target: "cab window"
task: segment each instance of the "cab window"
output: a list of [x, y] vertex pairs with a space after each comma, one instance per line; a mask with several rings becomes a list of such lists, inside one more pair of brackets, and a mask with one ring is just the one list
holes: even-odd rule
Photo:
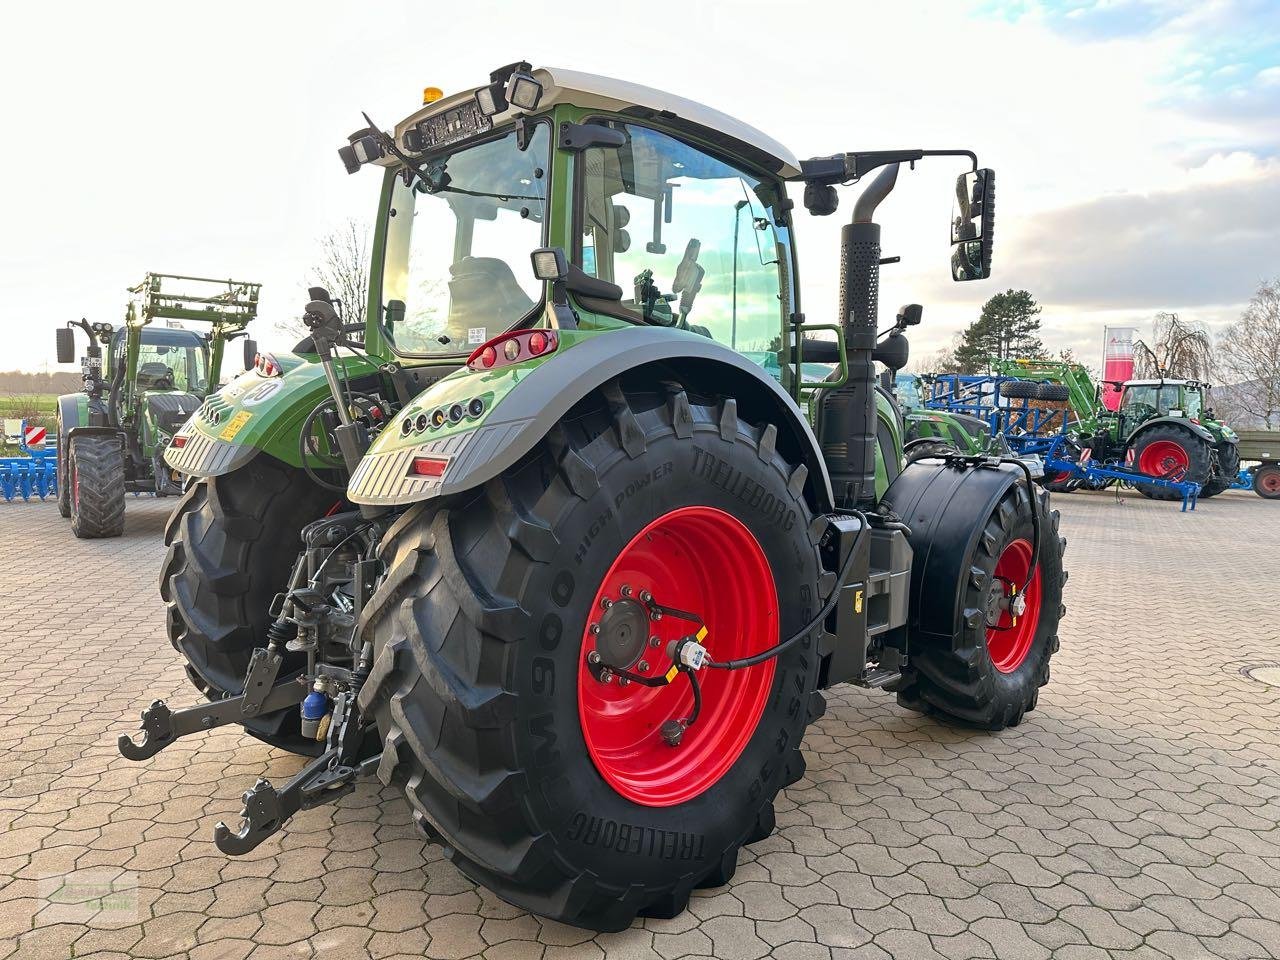
[[686, 329], [719, 341], [776, 372], [783, 318], [791, 311], [789, 232], [782, 224], [782, 187], [738, 168], [680, 140], [640, 125], [615, 123], [626, 139], [620, 147], [592, 147], [583, 153], [581, 180], [580, 239], [577, 260], [584, 272], [623, 288], [622, 308], [639, 322]]

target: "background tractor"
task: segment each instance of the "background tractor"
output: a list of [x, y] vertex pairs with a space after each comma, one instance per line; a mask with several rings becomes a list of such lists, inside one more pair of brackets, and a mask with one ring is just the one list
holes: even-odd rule
[[[1107, 382], [1122, 392], [1115, 412], [1102, 405], [1100, 392], [1081, 365], [1054, 361], [1017, 359], [991, 362], [997, 375], [1021, 378], [999, 384], [1001, 397], [1066, 404], [1065, 427], [1070, 436], [1064, 452], [1067, 459], [1079, 459], [1087, 449], [1092, 460], [1099, 463], [1126, 464], [1151, 477], [1199, 484], [1199, 497], [1212, 497], [1231, 487], [1239, 471], [1238, 437], [1232, 429], [1214, 416], [1210, 405], [1209, 384], [1194, 380], [1160, 379]], [[1152, 499], [1177, 499], [1181, 496], [1173, 487], [1133, 481], [1136, 489]], [[1048, 490], [1073, 490], [1079, 483], [1069, 473], [1045, 478]]]
[[[246, 794], [241, 824], [216, 826], [215, 843], [229, 855], [254, 849], [299, 811], [342, 795], [364, 774], [404, 787], [417, 824], [465, 874], [528, 911], [598, 930], [683, 911], [692, 890], [729, 881], [742, 846], [771, 834], [776, 794], [804, 774], [804, 728], [824, 713], [823, 689], [843, 682], [895, 691], [901, 705], [967, 726], [1001, 730], [1035, 708], [1057, 641], [1064, 573], [1057, 517], [1020, 462], [958, 455], [904, 465], [902, 413], [874, 367], [903, 368], [913, 310], [877, 336], [880, 227], [873, 218], [904, 164], [935, 156], [967, 157], [953, 222], [953, 277], [980, 280], [990, 273], [995, 175], [966, 150], [853, 152], [801, 161], [767, 135], [698, 103], [618, 80], [518, 63], [495, 70], [484, 85], [427, 103], [389, 132], [368, 121], [339, 152], [349, 171], [382, 168], [369, 304], [340, 304], [316, 287], [303, 315], [312, 334], [290, 354], [270, 358], [206, 401], [164, 454], [170, 466], [195, 479], [168, 523], [161, 586], [171, 639], [209, 703], [175, 711], [159, 700], [143, 713], [142, 738], [120, 737], [121, 753], [142, 760], [183, 736], [230, 722], [314, 760], [280, 788], [261, 779]], [[867, 181], [842, 232], [838, 322], [811, 324], [801, 311], [789, 189], [801, 186], [810, 215], [834, 213], [840, 183]]]
[[[58, 363], [75, 362], [75, 326], [82, 328], [88, 340], [81, 362], [85, 390], [57, 398], [57, 488], [60, 514], [71, 519], [72, 532], [80, 538], [115, 537], [123, 533], [125, 492], [152, 493], [161, 496], [181, 493], [181, 477], [161, 459], [173, 435], [218, 384], [226, 342], [240, 336], [256, 314], [260, 284], [148, 273], [142, 283], [132, 289], [123, 326], [74, 320], [56, 331]], [[168, 326], [150, 326], [153, 319], [197, 321], [212, 324], [208, 333]], [[252, 366], [257, 345], [244, 339], [245, 367]], [[173, 292], [173, 283], [183, 284], [185, 292]]]

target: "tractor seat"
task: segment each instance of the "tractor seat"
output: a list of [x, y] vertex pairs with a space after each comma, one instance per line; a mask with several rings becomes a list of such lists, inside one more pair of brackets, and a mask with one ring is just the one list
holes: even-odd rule
[[475, 328], [485, 328], [485, 340], [506, 330], [534, 306], [534, 302], [519, 285], [510, 266], [502, 259], [487, 257], [466, 257], [451, 265], [449, 282], [450, 302], [448, 333], [456, 341], [467, 342], [468, 330]]
[[137, 373], [137, 384], [139, 389], [172, 389], [174, 385], [174, 371], [163, 362], [153, 361], [141, 364]]

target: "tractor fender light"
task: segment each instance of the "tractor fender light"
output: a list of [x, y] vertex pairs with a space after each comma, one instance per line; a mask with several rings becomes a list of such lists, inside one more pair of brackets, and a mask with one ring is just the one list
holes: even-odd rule
[[424, 413], [418, 415], [415, 422], [415, 429], [419, 432], [426, 430], [429, 424], [427, 415]]
[[259, 352], [255, 356], [253, 367], [255, 371], [259, 376], [266, 377], [276, 377], [282, 375], [282, 369], [272, 354]]
[[470, 400], [467, 406], [467, 413], [472, 418], [478, 418], [484, 413], [485, 407], [484, 401], [478, 397]]
[[444, 474], [449, 462], [448, 458], [444, 458], [424, 456], [415, 456], [411, 462], [409, 474], [414, 476], [430, 478], [439, 478]]
[[459, 403], [454, 403], [449, 409], [448, 414], [448, 418], [451, 423], [457, 423], [461, 421], [465, 415], [463, 406]]
[[499, 368], [532, 358], [546, 355], [558, 349], [559, 337], [556, 330], [538, 328], [533, 330], [512, 331], [501, 335], [478, 347], [468, 358], [466, 364], [471, 370], [482, 372]]

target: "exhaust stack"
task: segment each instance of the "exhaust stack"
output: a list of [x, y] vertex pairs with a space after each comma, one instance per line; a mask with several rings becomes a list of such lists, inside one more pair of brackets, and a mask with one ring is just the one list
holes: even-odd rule
[[900, 166], [895, 163], [886, 166], [859, 197], [851, 222], [842, 227], [841, 244], [839, 322], [843, 325], [848, 364], [847, 384], [828, 393], [823, 401], [819, 437], [838, 507], [872, 506], [875, 502], [876, 422], [873, 352], [875, 348], [878, 322], [878, 284], [881, 252], [880, 225], [872, 221], [876, 208], [894, 187]]

